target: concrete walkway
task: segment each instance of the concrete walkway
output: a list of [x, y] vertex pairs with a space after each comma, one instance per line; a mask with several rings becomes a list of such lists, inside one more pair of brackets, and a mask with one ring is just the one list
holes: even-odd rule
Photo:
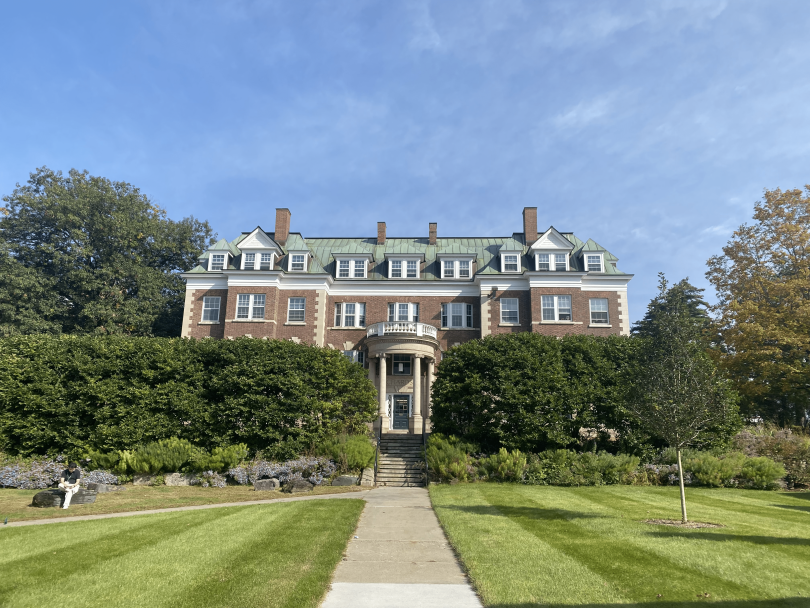
[[365, 497], [367, 503], [354, 536], [350, 541], [344, 558], [335, 571], [332, 585], [321, 608], [481, 608], [481, 603], [473, 591], [448, 542], [433, 511], [427, 491], [423, 488], [382, 487], [369, 492]]
[[0, 521], [0, 527], [16, 527], [82, 521], [156, 514], [227, 507], [236, 507], [271, 504], [309, 500], [332, 499], [361, 499], [366, 497], [372, 490], [359, 491], [336, 494], [327, 494], [311, 496], [304, 496], [239, 502], [211, 504], [125, 512], [78, 516], [11, 522], [3, 526]]

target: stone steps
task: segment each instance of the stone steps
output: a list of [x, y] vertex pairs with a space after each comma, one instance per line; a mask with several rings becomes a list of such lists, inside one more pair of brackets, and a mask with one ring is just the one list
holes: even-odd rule
[[384, 435], [380, 440], [376, 482], [380, 486], [421, 487], [426, 485], [424, 458], [422, 457], [423, 441], [421, 436], [403, 435]]

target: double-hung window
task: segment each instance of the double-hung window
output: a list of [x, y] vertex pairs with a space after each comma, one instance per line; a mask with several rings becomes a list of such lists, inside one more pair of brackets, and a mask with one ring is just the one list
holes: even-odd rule
[[519, 324], [519, 302], [517, 298], [500, 298], [501, 323], [509, 324]]
[[220, 271], [224, 269], [225, 261], [225, 254], [211, 254], [210, 271]]
[[502, 258], [503, 268], [503, 272], [519, 272], [519, 258], [518, 254], [503, 254]]
[[351, 260], [340, 260], [339, 263], [338, 278], [350, 278], [350, 270]]
[[571, 321], [571, 296], [564, 295], [558, 296], [542, 296], [541, 302], [542, 310], [542, 321]]
[[203, 308], [202, 321], [207, 322], [219, 322], [220, 305], [221, 297], [203, 297]]
[[338, 278], [366, 278], [366, 269], [367, 261], [364, 259], [358, 259], [350, 260], [344, 259], [338, 261]]
[[467, 279], [471, 278], [472, 264], [471, 260], [442, 260], [442, 278], [450, 278]]
[[602, 272], [602, 255], [592, 255], [588, 254], [590, 255], [586, 255], [586, 268], [588, 272]]
[[555, 271], [567, 271], [567, 258], [566, 254], [554, 254], [555, 260]]
[[449, 260], [444, 260], [442, 263], [443, 268], [442, 275], [443, 278], [455, 278], [455, 261]]
[[459, 260], [459, 278], [470, 278], [470, 260]]
[[537, 271], [550, 271], [550, 254], [537, 254]]
[[418, 264], [417, 260], [406, 260], [406, 278], [418, 278]]
[[290, 271], [305, 271], [306, 256], [305, 254], [290, 254]]
[[265, 302], [266, 296], [263, 294], [238, 294], [236, 319], [264, 319], [265, 311]]
[[463, 328], [469, 328], [473, 327], [473, 308], [472, 304], [453, 303], [449, 304], [442, 304], [442, 327]]
[[388, 322], [419, 322], [419, 304], [411, 303], [389, 303], [388, 308]]
[[365, 327], [365, 303], [335, 303], [335, 327]]
[[354, 259], [353, 262], [353, 278], [366, 278], [366, 268], [367, 262], [363, 259]]
[[389, 278], [403, 278], [414, 279], [419, 278], [419, 261], [415, 259], [389, 259]]
[[291, 297], [288, 301], [288, 322], [305, 322], [305, 312], [306, 298], [297, 298]]
[[253, 270], [255, 265], [255, 261], [256, 253], [245, 253], [244, 268], [246, 270]]
[[[260, 253], [260, 270], [272, 270], [272, 259], [273, 253]], [[301, 270], [303, 270], [303, 266], [301, 266]]]
[[392, 371], [393, 375], [411, 375], [411, 355], [395, 354], [392, 357]]
[[402, 260], [390, 260], [391, 268], [391, 278], [402, 278]]
[[590, 300], [590, 308], [591, 324], [609, 324], [608, 304], [608, 300], [605, 298], [594, 298]]

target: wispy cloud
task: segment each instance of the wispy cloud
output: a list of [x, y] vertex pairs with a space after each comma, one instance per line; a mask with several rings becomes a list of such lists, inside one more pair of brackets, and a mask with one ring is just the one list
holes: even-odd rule
[[414, 33], [410, 41], [410, 47], [419, 50], [436, 50], [442, 47], [443, 41], [436, 29], [428, 0], [420, 0], [410, 4], [409, 8], [413, 18]]
[[605, 117], [610, 112], [613, 99], [613, 95], [606, 95], [589, 100], [581, 102], [567, 109], [553, 117], [552, 122], [558, 129], [569, 131], [574, 130], [579, 130]]

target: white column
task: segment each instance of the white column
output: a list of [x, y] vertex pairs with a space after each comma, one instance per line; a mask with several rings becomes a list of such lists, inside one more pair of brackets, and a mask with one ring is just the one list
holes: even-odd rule
[[423, 419], [421, 405], [422, 390], [421, 375], [421, 363], [422, 355], [415, 355], [413, 363], [413, 416], [410, 422], [411, 430], [413, 434], [423, 434]]
[[435, 359], [428, 359], [427, 378], [427, 382], [426, 412], [426, 417], [424, 421], [425, 432], [430, 434], [431, 430], [432, 401], [431, 396], [432, 385], [434, 380], [434, 373]]
[[387, 407], [387, 370], [386, 359], [384, 355], [378, 355], [378, 365], [380, 377], [379, 382], [379, 410], [381, 429], [382, 432], [387, 432], [389, 429], [389, 421]]

